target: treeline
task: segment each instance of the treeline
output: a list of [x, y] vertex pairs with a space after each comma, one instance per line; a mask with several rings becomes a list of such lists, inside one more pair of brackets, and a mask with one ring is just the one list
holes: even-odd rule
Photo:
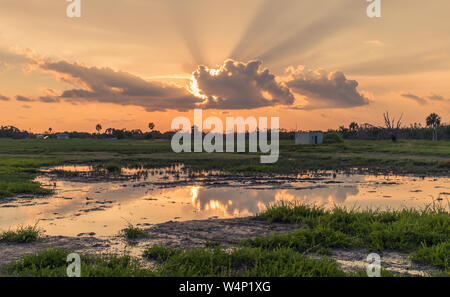
[[[368, 124], [358, 124], [354, 122], [347, 127], [342, 126], [336, 130], [330, 130], [327, 132], [337, 132], [345, 139], [376, 140], [395, 139], [415, 139], [419, 140], [423, 139], [430, 140], [436, 137], [440, 140], [450, 140], [450, 124], [439, 125], [434, 128], [430, 127], [424, 127], [420, 124], [415, 123], [407, 127], [393, 126], [383, 127], [375, 126]], [[135, 139], [139, 140], [162, 139], [171, 139], [177, 131], [168, 131], [163, 133], [156, 130], [145, 132], [139, 129], [130, 130], [122, 129], [109, 128], [101, 132], [99, 128], [97, 133], [79, 132], [75, 131], [69, 132], [62, 132], [70, 138], [85, 138], [108, 139]], [[11, 138], [15, 139], [36, 138], [43, 136], [46, 138], [56, 138], [62, 133], [49, 131], [41, 134], [35, 134], [18, 128], [13, 126], [0, 126], [0, 138]], [[295, 131], [288, 131], [280, 128], [279, 135], [280, 140], [291, 140], [295, 139]], [[270, 130], [268, 137], [270, 137]], [[248, 132], [246, 136], [248, 139]]]
[[433, 134], [436, 133], [439, 140], [450, 140], [450, 124], [445, 124], [435, 128], [424, 127], [417, 123], [413, 124], [408, 127], [401, 127], [393, 129], [392, 128], [378, 127], [368, 124], [360, 125], [356, 125], [353, 123], [348, 127], [341, 127], [335, 131], [342, 135], [344, 139], [376, 140], [392, 139], [393, 136], [398, 139], [405, 139], [428, 140], [433, 139]]
[[48, 138], [57, 138], [61, 134], [67, 134], [71, 138], [87, 138], [110, 139], [171, 139], [175, 133], [174, 131], [170, 131], [162, 133], [159, 131], [144, 132], [138, 129], [133, 130], [121, 129], [110, 128], [106, 129], [103, 133], [93, 133], [73, 131], [56, 132], [48, 131], [41, 133], [35, 134], [18, 128], [13, 126], [0, 126], [0, 138], [11, 138], [15, 139], [36, 138], [39, 136], [44, 136]]
[[24, 138], [28, 138], [33, 136], [33, 134], [26, 131], [23, 131], [16, 127], [12, 126], [1, 126], [0, 129], [0, 138], [15, 138], [19, 139]]

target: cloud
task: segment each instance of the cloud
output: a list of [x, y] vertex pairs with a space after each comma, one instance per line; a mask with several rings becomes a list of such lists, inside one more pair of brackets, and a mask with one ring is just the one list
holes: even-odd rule
[[156, 82], [150, 82], [132, 74], [120, 71], [115, 71], [109, 68], [88, 67], [75, 63], [71, 63], [64, 61], [58, 62], [45, 62], [40, 65], [41, 69], [57, 73], [61, 79], [80, 88], [65, 90], [60, 97], [68, 101], [89, 102], [89, 101], [141, 106], [150, 111], [162, 111], [168, 109], [187, 110], [194, 107], [203, 100], [195, 97], [185, 89], [172, 85], [166, 85]]
[[9, 101], [10, 99], [11, 98], [1, 95], [0, 96], [0, 101]]
[[[261, 69], [261, 62], [257, 61], [245, 63], [228, 60], [217, 69], [210, 69], [201, 65], [193, 74], [195, 90], [177, 86], [148, 81], [126, 72], [117, 71], [107, 68], [87, 67], [83, 65], [64, 61], [54, 62], [44, 62], [40, 64], [40, 68], [57, 74], [59, 78], [77, 87], [63, 91], [59, 98], [73, 102], [100, 102], [141, 106], [150, 111], [163, 111], [169, 109], [175, 109], [181, 111], [186, 111], [194, 108], [215, 109], [252, 109], [266, 106], [283, 105], [291, 105], [294, 101], [294, 96], [287, 87], [275, 80], [275, 76], [266, 69]], [[54, 96], [40, 97], [40, 101], [50, 101]]]
[[26, 53], [15, 52], [14, 50], [10, 49], [0, 48], [0, 65], [4, 65], [21, 64], [25, 64], [29, 62], [29, 60], [27, 57]]
[[278, 105], [290, 105], [294, 103], [294, 96], [286, 86], [276, 81], [274, 75], [270, 73], [268, 69], [261, 69], [261, 61], [255, 61], [244, 63], [231, 60], [227, 60], [220, 68], [213, 70], [201, 65], [193, 74], [200, 94], [207, 100], [201, 105], [207, 108], [228, 109], [248, 109]]
[[357, 90], [358, 82], [354, 80], [348, 80], [344, 74], [341, 71], [331, 72], [324, 70], [319, 70], [315, 71], [305, 69], [302, 65], [296, 69], [292, 68], [287, 69], [290, 74], [291, 78], [287, 83], [287, 86], [291, 88], [294, 92], [307, 97], [308, 103], [303, 109], [341, 108], [350, 108], [369, 104], [369, 100]]
[[427, 98], [433, 101], [447, 101], [450, 100], [443, 97], [443, 96], [435, 94], [433, 94], [427, 97]]
[[423, 105], [427, 104], [427, 100], [419, 96], [409, 93], [405, 93], [400, 95], [405, 98], [411, 99], [420, 104]]
[[48, 103], [56, 103], [60, 102], [59, 98], [51, 96], [40, 96], [38, 100], [41, 102]]
[[21, 95], [17, 95], [16, 97], [16, 101], [27, 102], [33, 102], [34, 100], [28, 97], [23, 96]]

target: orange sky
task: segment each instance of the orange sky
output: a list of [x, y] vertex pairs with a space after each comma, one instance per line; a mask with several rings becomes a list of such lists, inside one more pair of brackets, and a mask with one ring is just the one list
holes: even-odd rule
[[[104, 128], [110, 127], [147, 130], [148, 122], [155, 122], [157, 130], [169, 130], [172, 119], [180, 115], [192, 117], [194, 106], [205, 108], [204, 116], [279, 116], [281, 128], [311, 130], [335, 128], [353, 121], [383, 125], [382, 113], [387, 110], [396, 117], [404, 112], [404, 124], [423, 122], [428, 113], [436, 112], [442, 116], [444, 122], [450, 122], [450, 21], [447, 16], [450, 3], [444, 0], [426, 2], [413, 0], [382, 1], [382, 18], [372, 20], [366, 16], [367, 1], [361, 0], [245, 0], [126, 0], [82, 0], [82, 17], [70, 19], [66, 15], [67, 1], [37, 0], [12, 1], [0, 0], [0, 125], [12, 125], [38, 133], [52, 127], [54, 131], [72, 130], [95, 131], [95, 125], [100, 122]], [[197, 80], [200, 93], [193, 94], [187, 90], [193, 79]]]

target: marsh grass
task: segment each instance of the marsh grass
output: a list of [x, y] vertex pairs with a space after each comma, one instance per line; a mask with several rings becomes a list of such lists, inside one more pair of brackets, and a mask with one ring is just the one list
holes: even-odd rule
[[38, 228], [36, 223], [34, 226], [20, 226], [14, 230], [10, 230], [0, 233], [0, 242], [17, 243], [28, 243], [35, 242], [41, 240], [43, 235], [43, 231]]
[[46, 195], [51, 193], [51, 190], [43, 188], [37, 183], [31, 181], [39, 171], [38, 168], [41, 166], [57, 163], [57, 159], [43, 158], [21, 158], [15, 157], [11, 158], [7, 157], [2, 157], [0, 160], [0, 198], [9, 197], [18, 194], [27, 194]]
[[430, 264], [437, 267], [441, 268], [447, 271], [450, 271], [450, 242], [449, 241], [430, 247], [424, 246], [412, 255], [412, 260], [419, 263]]
[[[23, 256], [17, 261], [11, 264], [5, 266], [0, 269], [0, 275], [18, 277], [67, 277], [67, 256], [72, 252], [67, 250], [56, 248], [51, 248], [46, 250], [33, 254]], [[81, 277], [132, 277], [155, 276], [157, 275], [150, 270], [144, 269], [138, 260], [127, 255], [119, 256], [97, 256], [81, 255]]]
[[163, 276], [174, 277], [210, 277], [214, 276], [225, 277], [281, 277], [286, 276], [299, 277], [347, 276], [335, 261], [327, 258], [321, 259], [312, 259], [293, 250], [294, 249], [283, 248], [268, 250], [257, 248], [240, 248], [227, 251], [219, 248], [211, 249], [196, 249], [182, 250], [156, 246], [145, 250], [144, 256], [150, 259], [155, 260], [160, 264], [157, 268], [158, 273]]
[[413, 252], [418, 251], [413, 260], [442, 267], [448, 259], [448, 250], [450, 239], [450, 215], [447, 209], [439, 204], [430, 205], [421, 210], [413, 209], [391, 210], [362, 210], [337, 207], [326, 209], [315, 206], [285, 202], [282, 202], [268, 206], [267, 210], [256, 216], [256, 219], [261, 219], [269, 222], [290, 223], [300, 224], [302, 228], [287, 234], [279, 235], [275, 234], [262, 238], [249, 239], [242, 242], [244, 246], [265, 248], [269, 250], [283, 247], [292, 248], [300, 252], [314, 252], [325, 253], [333, 248], [365, 248], [371, 251], [379, 251], [392, 250], [404, 252]]
[[140, 238], [147, 237], [148, 235], [148, 233], [144, 230], [138, 227], [133, 225], [134, 224], [129, 223], [127, 227], [121, 230], [121, 234], [123, 234], [127, 239], [132, 240]]

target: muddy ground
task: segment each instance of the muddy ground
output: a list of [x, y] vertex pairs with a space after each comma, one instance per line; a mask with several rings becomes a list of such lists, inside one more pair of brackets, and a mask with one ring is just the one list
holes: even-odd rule
[[[118, 255], [126, 253], [141, 258], [145, 265], [146, 260], [141, 255], [146, 248], [156, 245], [161, 245], [174, 248], [184, 248], [205, 247], [206, 243], [219, 243], [224, 247], [234, 247], [243, 239], [265, 236], [274, 233], [285, 233], [301, 227], [297, 225], [268, 223], [248, 218], [242, 219], [213, 219], [197, 221], [176, 222], [172, 221], [155, 225], [147, 229], [149, 236], [132, 242], [119, 235], [111, 237], [97, 238], [88, 234], [83, 234], [77, 237], [48, 236], [39, 242], [27, 244], [16, 244], [0, 243], [0, 266], [16, 260], [24, 254], [33, 253], [51, 247], [63, 248], [86, 254], [99, 254], [103, 255], [114, 254]], [[394, 272], [398, 272], [413, 276], [420, 276], [436, 270], [434, 268], [420, 265], [411, 262], [408, 255], [395, 252], [385, 252], [381, 256], [383, 266]], [[365, 270], [367, 264], [366, 259], [369, 252], [362, 250], [334, 250], [330, 257], [338, 261], [345, 271]]]

